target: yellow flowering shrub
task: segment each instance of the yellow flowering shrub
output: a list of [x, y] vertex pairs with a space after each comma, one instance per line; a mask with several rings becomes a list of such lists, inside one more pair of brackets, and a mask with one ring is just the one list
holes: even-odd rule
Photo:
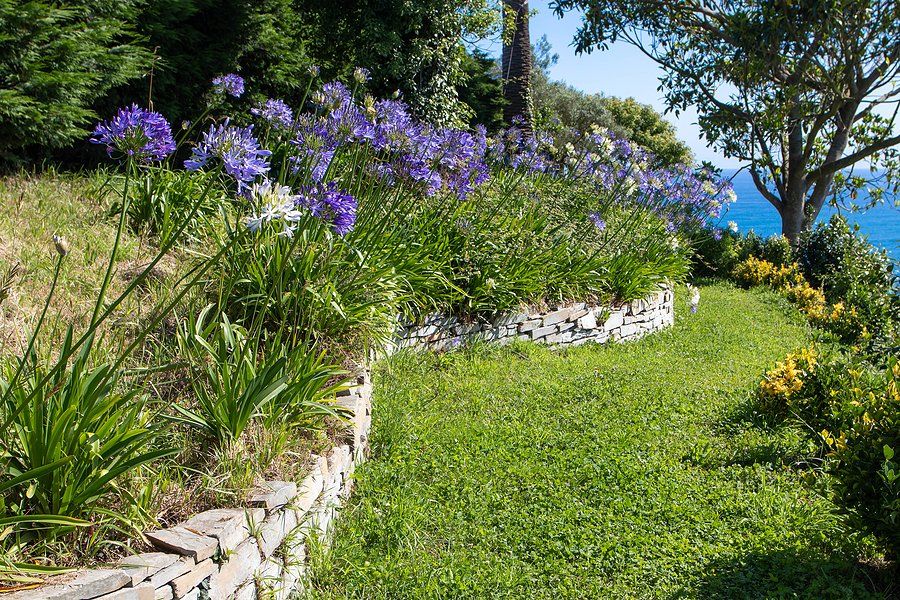
[[832, 475], [836, 501], [851, 509], [850, 513], [863, 527], [900, 550], [900, 460], [894, 456], [900, 454], [900, 360], [891, 356], [886, 363], [873, 364], [858, 355], [819, 357], [812, 347], [791, 354], [766, 373], [758, 389], [759, 409], [767, 417], [780, 420], [790, 417], [803, 422], [805, 430], [814, 432], [825, 451], [816, 455], [824, 460], [823, 469]]
[[838, 302], [832, 305], [828, 303], [822, 290], [812, 286], [805, 280], [796, 262], [786, 266], [778, 266], [770, 262], [751, 256], [736, 266], [733, 275], [739, 283], [750, 286], [765, 285], [770, 286], [796, 305], [810, 320], [815, 325], [834, 333], [846, 341], [857, 340], [867, 341], [869, 334], [855, 307], [847, 308], [843, 302]]
[[733, 274], [734, 278], [742, 284], [751, 286], [762, 285], [768, 285], [778, 290], [782, 290], [794, 285], [805, 283], [797, 263], [783, 266], [778, 266], [768, 261], [751, 256], [735, 267]]
[[817, 353], [813, 346], [788, 355], [772, 369], [767, 371], [759, 386], [758, 394], [762, 411], [771, 416], [782, 418], [793, 411], [791, 399], [794, 394], [802, 389], [805, 378], [813, 372], [817, 363]]

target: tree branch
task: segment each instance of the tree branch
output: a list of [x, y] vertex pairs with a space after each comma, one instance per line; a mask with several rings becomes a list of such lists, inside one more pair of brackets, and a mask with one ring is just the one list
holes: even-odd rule
[[783, 206], [783, 202], [768, 189], [765, 185], [756, 169], [751, 166], [749, 170], [755, 185], [758, 190], [776, 209], [781, 214]]
[[856, 163], [881, 150], [900, 144], [900, 135], [880, 140], [865, 148], [837, 160], [827, 162], [816, 169], [809, 171], [806, 182], [811, 183], [816, 181], [820, 178], [837, 172]]

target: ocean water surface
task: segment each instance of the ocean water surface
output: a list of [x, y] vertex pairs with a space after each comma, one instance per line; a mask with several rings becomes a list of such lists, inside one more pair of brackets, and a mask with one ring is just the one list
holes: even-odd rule
[[[741, 232], [745, 233], [751, 230], [764, 237], [781, 232], [781, 220], [776, 210], [757, 190], [750, 175], [747, 171], [724, 170], [723, 177], [734, 177], [733, 184], [737, 199], [722, 216], [721, 223], [722, 227], [730, 221], [737, 223]], [[859, 225], [861, 233], [867, 236], [872, 244], [887, 250], [895, 261], [900, 259], [900, 208], [886, 205], [880, 205], [863, 212], [849, 213], [844, 212], [850, 221]], [[824, 222], [838, 211], [826, 205], [820, 213], [819, 220]]]

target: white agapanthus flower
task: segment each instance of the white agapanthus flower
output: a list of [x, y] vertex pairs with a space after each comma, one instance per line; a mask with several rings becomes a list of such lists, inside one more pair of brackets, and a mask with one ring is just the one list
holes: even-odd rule
[[292, 237], [295, 228], [293, 224], [300, 220], [304, 214], [296, 209], [296, 197], [289, 187], [279, 185], [268, 180], [255, 184], [250, 188], [249, 197], [252, 204], [260, 208], [245, 219], [245, 223], [248, 229], [253, 232], [259, 231], [264, 225], [274, 221], [284, 221], [284, 229], [277, 235], [287, 237]]
[[700, 292], [698, 288], [690, 284], [686, 284], [690, 295], [689, 303], [690, 305], [690, 312], [695, 314], [698, 310], [700, 301]]
[[735, 221], [729, 221], [727, 225], [728, 230], [733, 234], [737, 234], [739, 230], [738, 225]]

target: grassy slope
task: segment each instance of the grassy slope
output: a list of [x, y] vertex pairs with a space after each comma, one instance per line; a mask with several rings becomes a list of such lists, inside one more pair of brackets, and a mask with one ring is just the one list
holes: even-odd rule
[[314, 558], [313, 580], [320, 598], [394, 598], [855, 597], [864, 596], [863, 576], [848, 558], [854, 551], [827, 503], [802, 484], [800, 472], [785, 467], [797, 438], [789, 431], [769, 432], [748, 421], [748, 397], [762, 370], [808, 339], [808, 332], [792, 311], [766, 292], [744, 292], [718, 283], [704, 289], [700, 314], [689, 316], [681, 299], [675, 328], [638, 343], [607, 348], [587, 347], [559, 353], [532, 346], [478, 350], [442, 356], [400, 356], [382, 370], [376, 384], [374, 459], [358, 472], [359, 487], [339, 526], [333, 550]]
[[[54, 233], [66, 236], [71, 249], [62, 267], [56, 293], [48, 310], [47, 339], [59, 339], [70, 321], [78, 327], [86, 325], [101, 284], [115, 237], [116, 224], [106, 208], [108, 200], [99, 193], [99, 181], [77, 176], [44, 174], [39, 176], [0, 176], [0, 278], [13, 265], [18, 264], [22, 270], [12, 283], [10, 297], [0, 304], [0, 356], [15, 356], [22, 350], [49, 292], [57, 256], [52, 240]], [[140, 240], [126, 232], [117, 257], [116, 276], [111, 283], [108, 298], [113, 297], [127, 285], [128, 273], [151, 259], [153, 249], [141, 245]], [[116, 329], [129, 324], [139, 316], [141, 304], [150, 304], [147, 295], [138, 295], [126, 301], [114, 324]]]

